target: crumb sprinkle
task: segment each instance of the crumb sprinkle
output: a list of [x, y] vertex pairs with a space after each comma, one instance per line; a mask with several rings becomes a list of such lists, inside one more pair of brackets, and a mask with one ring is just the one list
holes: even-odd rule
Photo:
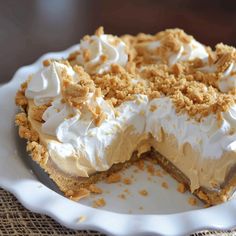
[[84, 222], [86, 220], [86, 216], [81, 216], [79, 217], [77, 222], [80, 223]]
[[126, 195], [122, 193], [123, 194], [119, 194], [118, 197], [124, 200], [126, 199]]
[[104, 207], [106, 204], [106, 202], [104, 198], [100, 198], [98, 199], [93, 201], [93, 207], [95, 208]]
[[197, 201], [196, 198], [192, 197], [189, 197], [188, 202], [191, 206], [193, 206], [197, 205]]
[[127, 185], [131, 185], [132, 184], [132, 180], [129, 178], [124, 178], [123, 181], [123, 183]]
[[186, 192], [186, 188], [184, 184], [183, 183], [179, 183], [177, 189], [177, 191], [181, 193], [185, 193]]
[[98, 187], [94, 184], [91, 184], [89, 187], [90, 192], [93, 193], [98, 194], [102, 194], [103, 193], [102, 189]]
[[163, 175], [161, 171], [162, 170], [157, 170], [155, 173], [155, 175], [159, 177], [163, 177]]
[[140, 160], [135, 163], [135, 164], [138, 168], [140, 170], [144, 170], [145, 165], [144, 160], [141, 160], [140, 158]]
[[144, 190], [140, 190], [139, 193], [141, 195], [146, 197], [147, 195], [148, 197], [148, 193], [147, 190], [143, 189]]
[[130, 191], [127, 189], [125, 189], [124, 192], [129, 195], [130, 195]]
[[65, 193], [65, 196], [74, 201], [78, 201], [84, 198], [85, 198], [89, 197], [90, 193], [90, 191], [84, 188], [81, 188], [77, 191], [70, 190]]
[[121, 181], [121, 175], [118, 173], [114, 173], [110, 175], [109, 175], [107, 179], [106, 180], [107, 183], [116, 183]]
[[149, 174], [153, 176], [155, 172], [155, 169], [153, 165], [152, 164], [148, 164], [147, 166], [147, 170]]
[[162, 182], [161, 186], [166, 189], [170, 188], [169, 187], [168, 183], [166, 182]]

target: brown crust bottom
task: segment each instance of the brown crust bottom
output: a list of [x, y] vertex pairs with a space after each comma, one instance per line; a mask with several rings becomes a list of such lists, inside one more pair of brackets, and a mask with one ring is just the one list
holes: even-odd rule
[[[105, 179], [112, 174], [118, 172], [123, 169], [128, 167], [139, 159], [136, 153], [133, 154], [130, 160], [124, 163], [115, 164], [108, 170], [104, 172], [98, 172], [92, 175], [88, 178], [80, 177], [70, 176], [61, 171], [53, 164], [45, 147], [41, 144], [37, 136], [31, 126], [27, 116], [27, 104], [21, 113], [17, 114], [16, 118], [16, 122], [19, 127], [19, 136], [28, 140], [27, 150], [31, 153], [32, 159], [36, 161], [49, 175], [52, 180], [57, 184], [61, 191], [65, 193], [66, 196], [71, 196], [67, 193], [72, 193], [77, 192], [81, 189], [87, 188], [91, 185], [101, 180]], [[236, 188], [236, 175], [232, 174], [226, 178], [227, 180], [221, 187], [221, 189], [217, 190], [209, 190], [201, 186], [199, 189], [195, 190], [193, 194], [206, 203], [211, 205], [215, 205], [226, 201], [232, 196]], [[184, 184], [187, 189], [190, 189], [190, 182], [188, 178], [168, 160], [153, 149], [152, 151], [142, 154], [139, 158], [148, 158], [160, 165], [164, 169], [173, 177], [179, 182]]]

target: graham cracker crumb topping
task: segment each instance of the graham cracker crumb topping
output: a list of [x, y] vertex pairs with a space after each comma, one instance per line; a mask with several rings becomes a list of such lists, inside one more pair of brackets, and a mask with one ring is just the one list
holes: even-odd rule
[[[170, 29], [158, 33], [154, 35], [139, 34], [135, 39], [134, 47], [136, 48], [138, 56], [137, 55], [138, 63], [139, 64], [151, 64], [156, 62], [156, 60], [157, 60], [162, 63], [168, 64], [168, 59], [171, 53], [178, 53], [180, 49], [183, 44], [188, 44], [192, 40], [192, 36], [186, 34], [183, 30], [177, 29]], [[147, 47], [153, 42], [158, 42], [160, 43], [155, 46], [150, 48]]]
[[51, 104], [45, 104], [47, 105], [33, 106], [31, 109], [31, 118], [39, 122], [43, 122], [42, 116], [45, 111], [50, 105]]
[[[200, 69], [206, 66], [207, 63], [198, 58], [187, 61], [179, 61], [172, 66], [168, 65], [168, 59], [171, 53], [178, 53], [182, 45], [189, 44], [193, 40], [192, 36], [186, 34], [183, 30], [177, 29], [170, 29], [158, 33], [155, 35], [149, 35], [141, 33], [136, 36], [126, 35], [119, 38], [126, 43], [129, 59], [127, 65], [124, 67], [116, 64], [112, 65], [110, 71], [100, 74], [91, 74], [90, 78], [96, 88], [100, 88], [105, 100], [109, 101], [114, 106], [118, 106], [125, 101], [132, 100], [135, 98], [135, 94], [141, 94], [146, 95], [151, 99], [167, 96], [173, 101], [177, 113], [186, 112], [189, 116], [194, 118], [199, 121], [204, 117], [210, 114], [224, 112], [228, 110], [235, 102], [235, 90], [230, 93], [223, 93], [218, 90], [218, 82], [222, 74], [229, 66], [231, 62], [235, 62], [236, 58], [235, 48], [222, 44], [217, 44], [215, 52], [209, 47], [205, 47], [208, 57], [208, 65], [216, 65], [216, 72], [212, 73], [205, 72]], [[161, 42], [156, 46], [154, 45], [152, 49], [148, 48], [149, 43]], [[94, 34], [99, 35], [104, 33], [101, 27]], [[85, 97], [87, 91], [84, 87], [81, 93]], [[105, 62], [106, 58], [101, 57], [101, 61]], [[156, 107], [151, 107], [151, 111], [155, 111]], [[74, 90], [80, 92], [81, 87]]]
[[76, 71], [79, 78], [78, 81], [76, 81], [66, 73], [66, 70], [63, 75], [62, 73], [63, 78], [62, 85], [62, 94], [65, 101], [72, 106], [79, 108], [81, 107], [82, 103], [83, 103], [87, 100], [88, 94], [89, 92], [93, 92], [95, 89], [94, 84], [89, 75], [84, 71], [82, 67], [76, 66], [74, 68], [75, 72]]
[[[202, 60], [198, 59], [187, 61], [179, 61], [172, 66], [168, 66], [168, 61], [169, 53], [177, 53], [180, 49], [181, 45], [190, 43], [194, 38], [179, 29], [171, 29], [160, 32], [155, 35], [139, 34], [136, 36], [126, 35], [116, 39], [125, 41], [129, 57], [127, 65], [123, 67], [117, 64], [112, 65], [110, 71], [100, 74], [89, 74], [84, 71], [83, 67], [77, 65], [74, 59], [80, 52], [78, 51], [74, 52], [69, 56], [68, 61], [64, 60], [58, 61], [67, 65], [72, 65], [74, 70], [77, 74], [77, 80], [67, 75], [65, 70], [62, 73], [63, 78], [62, 85], [62, 90], [63, 100], [72, 106], [79, 108], [87, 100], [89, 92], [95, 92], [98, 88], [102, 97], [114, 106], [118, 106], [125, 101], [133, 100], [136, 94], [141, 94], [146, 95], [151, 99], [167, 96], [171, 99], [175, 107], [177, 113], [187, 112], [189, 116], [195, 118], [198, 122], [204, 117], [210, 114], [215, 114], [227, 111], [235, 102], [235, 94], [236, 90], [226, 93], [220, 92], [218, 88], [218, 82], [224, 72], [232, 62], [236, 61], [236, 52], [235, 48], [222, 44], [218, 44], [215, 51], [208, 47], [205, 48], [208, 53], [208, 65], [217, 67], [215, 72], [206, 72], [201, 69], [206, 66]], [[16, 104], [22, 106], [26, 106], [28, 102], [24, 95], [24, 91], [27, 86], [26, 82], [18, 92], [16, 98]], [[94, 125], [99, 126], [106, 118], [106, 114], [102, 113], [94, 113]], [[43, 112], [43, 108], [39, 107], [35, 113], [34, 119], [42, 122], [40, 111]], [[160, 45], [150, 51], [147, 47], [149, 43], [160, 41]], [[101, 27], [94, 33], [98, 36], [104, 34], [103, 28]], [[48, 66], [55, 60], [52, 59], [44, 61], [44, 66]], [[106, 55], [101, 55], [101, 63], [106, 63]], [[84, 58], [91, 59], [89, 53], [85, 51]], [[160, 60], [153, 60], [149, 58], [157, 55]], [[85, 40], [91, 40], [89, 36], [85, 36]], [[151, 107], [150, 110], [155, 111], [156, 107]]]
[[104, 34], [104, 29], [101, 25], [95, 32], [95, 35], [100, 36], [103, 34]]
[[110, 100], [113, 105], [113, 106], [117, 106], [121, 104], [121, 103], [125, 101], [134, 99], [134, 95], [137, 94], [146, 94], [149, 89], [148, 89], [147, 85], [142, 82], [137, 82], [137, 84], [133, 84], [132, 80], [135, 80], [135, 76], [125, 71], [124, 70], [124, 69], [117, 65], [113, 65], [112, 69], [112, 73], [103, 75], [94, 75], [93, 78], [95, 85], [101, 89], [103, 95], [106, 100]]
[[47, 59], [43, 61], [43, 66], [45, 67], [49, 66], [52, 62], [52, 60], [51, 59]]

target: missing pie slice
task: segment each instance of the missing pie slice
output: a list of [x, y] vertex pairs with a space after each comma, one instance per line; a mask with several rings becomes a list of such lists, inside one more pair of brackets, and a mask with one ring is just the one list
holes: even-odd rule
[[27, 149], [33, 158], [50, 176], [67, 197], [79, 192], [85, 194], [90, 185], [99, 181], [145, 157], [153, 159], [194, 194], [207, 203], [214, 205], [228, 200], [236, 189], [236, 107], [235, 103], [236, 73], [236, 49], [219, 43], [214, 50], [203, 45], [179, 29], [171, 29], [152, 35], [140, 34], [136, 36], [126, 35], [120, 37], [104, 34], [102, 26], [91, 36], [85, 36], [78, 46], [78, 50], [70, 54], [67, 59], [44, 61], [42, 68], [27, 79], [16, 94], [16, 103], [22, 110], [16, 116], [16, 123], [19, 127], [19, 136], [28, 140]]

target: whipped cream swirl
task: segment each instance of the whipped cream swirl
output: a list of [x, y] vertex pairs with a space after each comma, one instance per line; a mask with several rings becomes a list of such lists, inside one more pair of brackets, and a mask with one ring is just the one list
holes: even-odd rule
[[219, 80], [218, 81], [218, 86], [221, 92], [229, 92], [231, 90], [236, 88], [236, 64], [232, 62], [229, 66], [221, 76]]
[[57, 129], [60, 125], [71, 117], [75, 117], [74, 116], [78, 117], [81, 115], [80, 114], [79, 110], [69, 106], [68, 104], [64, 103], [61, 102], [61, 98], [59, 98], [54, 101], [53, 101], [51, 106], [43, 113], [42, 119], [46, 122], [42, 124], [42, 132], [53, 136], [57, 136], [57, 132], [56, 131]]
[[49, 102], [53, 99], [60, 96], [61, 92], [61, 73], [63, 69], [66, 69], [68, 74], [72, 76], [74, 75], [74, 72], [72, 68], [65, 65], [57, 62], [53, 62], [50, 66], [46, 67], [43, 68], [36, 73], [32, 75], [31, 79], [28, 84], [28, 86], [25, 92], [26, 97], [30, 99], [34, 99], [34, 102], [37, 106], [45, 104]]
[[236, 88], [236, 65], [233, 61], [224, 72], [216, 72], [218, 71], [217, 64], [207, 65], [201, 68], [199, 68], [199, 70], [205, 73], [218, 73], [219, 78], [217, 82], [217, 86], [220, 91], [224, 93], [226, 93]]
[[92, 74], [95, 73], [101, 74], [102, 73], [110, 70], [110, 66], [113, 64], [118, 64], [122, 66], [125, 66], [128, 60], [128, 56], [125, 43], [117, 37], [110, 35], [103, 34], [99, 36], [94, 35], [87, 39], [81, 41], [80, 48], [80, 55], [76, 57], [78, 63], [84, 66], [85, 71]]
[[[205, 60], [208, 58], [208, 54], [204, 46], [200, 43], [194, 39], [193, 39], [188, 43], [181, 43], [179, 51], [177, 53], [171, 52], [169, 52], [167, 56], [168, 58], [168, 64], [171, 66], [175, 64], [179, 61], [184, 61], [193, 60], [197, 58], [204, 60]], [[162, 42], [160, 41], [155, 41], [148, 43], [148, 47], [147, 45], [148, 50], [152, 52], [153, 51], [162, 46]]]

